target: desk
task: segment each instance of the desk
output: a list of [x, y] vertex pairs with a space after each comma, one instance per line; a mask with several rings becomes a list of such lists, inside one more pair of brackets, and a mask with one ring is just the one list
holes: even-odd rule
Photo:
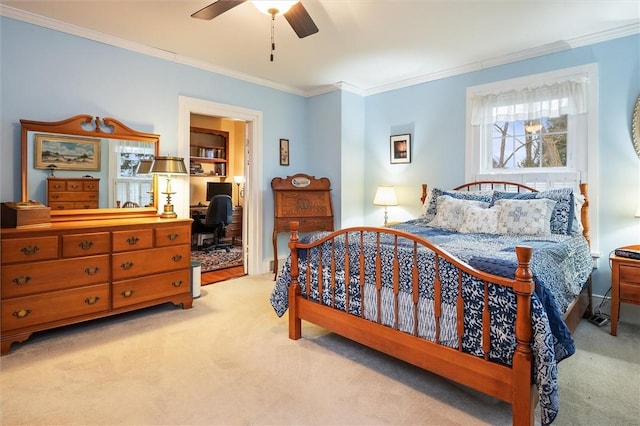
[[304, 174], [297, 174], [286, 178], [277, 177], [271, 180], [271, 185], [274, 195], [274, 227], [272, 239], [274, 251], [274, 264], [273, 269], [275, 278], [278, 272], [277, 234], [283, 232], [290, 232], [290, 221], [299, 221], [299, 232], [324, 231], [334, 231], [334, 220], [330, 195], [330, 182], [328, 178], [317, 178]]
[[[232, 243], [235, 244], [235, 238], [242, 240], [243, 210], [243, 206], [233, 206], [232, 222], [225, 228], [225, 238], [232, 238]], [[194, 229], [192, 233], [202, 235], [212, 235], [212, 232], [204, 233], [196, 232], [199, 224], [199, 219], [204, 217], [206, 215], [208, 207], [206, 204], [201, 206], [190, 206], [190, 217], [194, 219]], [[201, 247], [203, 238], [198, 237], [198, 241], [197, 245]]]

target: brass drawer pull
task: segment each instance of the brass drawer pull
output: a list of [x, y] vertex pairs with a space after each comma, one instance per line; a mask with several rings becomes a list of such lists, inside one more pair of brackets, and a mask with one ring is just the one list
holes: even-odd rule
[[140, 239], [139, 238], [134, 236], [135, 237], [131, 237], [126, 240], [129, 245], [134, 245], [138, 243]]
[[26, 255], [33, 255], [37, 253], [40, 250], [38, 246], [34, 246], [32, 245], [30, 246], [24, 247], [20, 250]]
[[182, 280], [178, 280], [173, 282], [172, 281], [172, 285], [177, 288], [181, 286], [182, 284]]
[[121, 268], [124, 270], [130, 270], [134, 265], [134, 263], [130, 261], [128, 261], [121, 264]]
[[91, 200], [98, 198], [95, 196], [97, 195], [90, 194], [89, 197]]
[[178, 261], [179, 263], [182, 259], [182, 255], [178, 254], [172, 257], [172, 260], [177, 263]]
[[167, 236], [170, 241], [173, 241], [177, 239], [179, 235], [180, 234], [174, 233], [169, 233], [171, 234], [167, 234], [169, 235]]
[[94, 244], [92, 241], [88, 240], [87, 241], [83, 241], [78, 244], [81, 249], [86, 250], [90, 249]]
[[19, 319], [27, 317], [32, 311], [31, 309], [30, 309], [23, 308], [18, 311], [14, 311], [13, 314], [13, 316]]
[[11, 280], [17, 285], [26, 285], [31, 279], [31, 277], [29, 276], [21, 276], [13, 279]]
[[132, 296], [134, 292], [134, 290], [130, 290], [132, 289], [121, 292], [121, 295], [126, 298]]
[[51, 197], [52, 198], [56, 200], [61, 197], [60, 196], [59, 194], [52, 194]]
[[99, 268], [97, 267], [88, 267], [90, 268], [86, 268], [85, 270], [86, 274], [91, 276], [96, 275], [99, 270]]
[[71, 188], [74, 189], [78, 189], [79, 187], [79, 185], [75, 184], [71, 185]]
[[63, 185], [59, 184], [55, 184], [54, 187], [54, 189], [59, 189], [63, 188]]
[[85, 303], [88, 305], [92, 305], [96, 303], [100, 298], [97, 296], [93, 296], [85, 299]]

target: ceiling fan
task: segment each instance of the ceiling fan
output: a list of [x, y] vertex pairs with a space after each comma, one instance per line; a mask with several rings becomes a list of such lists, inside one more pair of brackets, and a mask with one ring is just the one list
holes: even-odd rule
[[[278, 15], [282, 13], [300, 39], [319, 32], [318, 28], [300, 1], [253, 1], [254, 5], [262, 11], [272, 16], [272, 21]], [[191, 17], [199, 19], [210, 20], [235, 7], [245, 2], [247, 0], [218, 0], [192, 14]]]

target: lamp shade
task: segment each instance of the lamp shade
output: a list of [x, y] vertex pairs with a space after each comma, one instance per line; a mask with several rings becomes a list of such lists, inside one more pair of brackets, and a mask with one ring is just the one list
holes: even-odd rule
[[391, 186], [378, 186], [374, 199], [373, 204], [383, 206], [393, 206], [398, 205], [397, 196], [396, 197], [395, 187]]
[[244, 183], [245, 179], [244, 176], [238, 175], [236, 176], [234, 176], [233, 179], [236, 184], [240, 184]]
[[141, 174], [148, 174], [150, 173], [153, 162], [153, 160], [147, 159], [142, 159], [144, 160], [140, 160], [136, 168], [135, 173], [136, 175]]
[[183, 158], [179, 157], [164, 156], [164, 157], [159, 156], [155, 158], [151, 167], [150, 173], [157, 174], [175, 175], [176, 174], [187, 174], [187, 170]]

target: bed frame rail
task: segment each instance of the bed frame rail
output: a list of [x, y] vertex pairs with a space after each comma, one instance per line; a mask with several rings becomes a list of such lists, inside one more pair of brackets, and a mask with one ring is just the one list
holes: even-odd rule
[[[530, 345], [532, 336], [531, 317], [531, 296], [534, 290], [530, 264], [532, 249], [525, 246], [516, 247], [518, 265], [513, 280], [496, 276], [475, 269], [424, 239], [402, 231], [388, 228], [360, 227], [342, 229], [312, 243], [301, 243], [298, 236], [299, 222], [291, 222], [291, 237], [289, 243], [291, 254], [291, 284], [289, 288], [289, 338], [296, 340], [301, 337], [301, 320], [305, 320], [357, 342], [512, 404], [513, 412], [513, 423], [518, 425], [533, 424], [537, 395], [532, 379], [533, 363]], [[436, 268], [434, 286], [434, 320], [436, 324], [436, 339], [431, 341], [418, 336], [418, 281], [417, 252], [426, 248], [435, 253], [437, 269], [444, 259], [458, 270], [458, 296], [456, 302], [458, 341], [457, 348], [439, 344], [438, 332], [441, 318], [441, 286]], [[516, 316], [514, 328], [517, 342], [511, 367], [487, 360], [490, 346], [490, 314], [488, 306], [489, 283], [511, 288], [516, 296]], [[344, 237], [347, 248], [349, 238], [360, 238], [360, 252], [357, 260], [359, 273], [361, 304], [359, 317], [349, 312], [349, 291], [345, 291], [346, 312], [336, 307], [336, 264], [335, 251], [336, 239]], [[464, 330], [462, 288], [463, 272], [476, 277], [484, 283], [484, 307], [482, 315], [482, 344], [484, 359], [462, 351], [462, 337]], [[313, 249], [330, 251], [330, 265], [318, 265], [319, 275], [326, 268], [330, 277], [318, 276], [319, 286], [330, 285], [331, 302], [325, 304], [322, 299], [323, 289], [318, 287], [318, 301], [302, 295], [299, 279], [299, 252]], [[398, 330], [398, 299], [400, 276], [398, 249], [400, 239], [407, 247], [407, 240], [412, 245], [414, 263], [411, 272], [414, 328], [410, 333]], [[381, 239], [393, 238], [393, 273], [392, 284], [395, 303], [393, 326], [383, 325], [381, 318]], [[376, 242], [375, 277], [371, 277], [375, 283], [377, 317], [374, 321], [365, 318], [364, 284], [365, 280], [365, 261], [362, 244], [365, 233], [374, 233]], [[345, 256], [345, 270], [349, 270], [349, 256]], [[307, 266], [312, 255], [306, 255], [306, 260]], [[305, 283], [311, 282], [308, 274]], [[311, 293], [305, 289], [306, 296]]]

